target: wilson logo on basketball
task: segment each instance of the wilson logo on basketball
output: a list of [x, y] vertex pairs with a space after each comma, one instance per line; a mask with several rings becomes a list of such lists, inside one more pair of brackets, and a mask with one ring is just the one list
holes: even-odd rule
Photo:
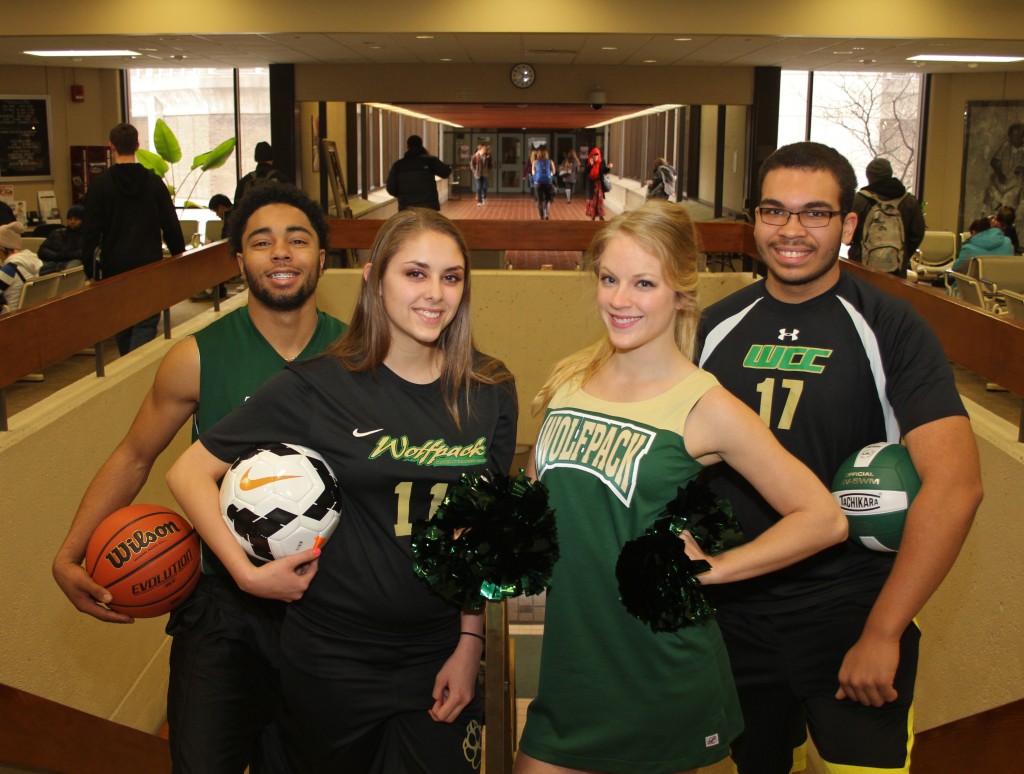
[[244, 491], [249, 491], [278, 481], [296, 478], [299, 476], [291, 475], [270, 476], [261, 478], [249, 479], [250, 467], [243, 475], [238, 484], [239, 488]]
[[106, 554], [105, 558], [116, 570], [130, 560], [132, 556], [140, 553], [147, 547], [167, 537], [180, 532], [179, 526], [173, 522], [167, 522], [148, 531], [137, 530], [127, 539], [116, 545], [110, 552]]

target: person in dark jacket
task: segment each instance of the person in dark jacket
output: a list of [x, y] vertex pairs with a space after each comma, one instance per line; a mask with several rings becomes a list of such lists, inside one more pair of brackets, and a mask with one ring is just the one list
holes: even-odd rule
[[894, 177], [891, 163], [886, 159], [878, 157], [867, 165], [866, 170], [868, 185], [858, 191], [854, 201], [854, 211], [857, 215], [857, 223], [849, 249], [849, 256], [851, 260], [861, 261], [862, 251], [861, 247], [865, 219], [875, 202], [865, 191], [882, 200], [893, 200], [903, 198], [898, 207], [903, 220], [904, 232], [903, 260], [901, 267], [892, 273], [905, 278], [911, 257], [923, 240], [926, 226], [921, 204], [906, 188], [900, 180]]
[[237, 205], [248, 191], [269, 184], [290, 184], [291, 182], [283, 173], [274, 167], [274, 155], [272, 146], [267, 141], [261, 141], [256, 144], [254, 151], [254, 160], [257, 164], [255, 170], [242, 177], [237, 184], [234, 196], [234, 201]]
[[56, 229], [49, 234], [39, 249], [38, 255], [43, 262], [40, 276], [55, 273], [71, 267], [82, 265], [81, 252], [85, 207], [76, 203], [69, 208], [66, 215], [66, 227]]
[[451, 175], [451, 167], [432, 155], [424, 148], [422, 138], [417, 135], [411, 135], [407, 141], [407, 150], [402, 159], [397, 160], [392, 166], [387, 179], [386, 188], [387, 192], [398, 199], [398, 207], [400, 211], [414, 207], [419, 207], [440, 210], [440, 206], [435, 177], [446, 179]]
[[[135, 154], [139, 146], [137, 129], [130, 124], [121, 122], [111, 130], [109, 137], [115, 165], [95, 178], [89, 188], [85, 202], [85, 220], [81, 254], [87, 276], [92, 279], [107, 278], [161, 260], [163, 256], [163, 242], [172, 255], [183, 253], [185, 248], [181, 227], [168, 189], [157, 175], [136, 162]], [[122, 355], [155, 338], [158, 313], [115, 335], [119, 351]], [[101, 250], [99, 272], [93, 258], [98, 246]]]

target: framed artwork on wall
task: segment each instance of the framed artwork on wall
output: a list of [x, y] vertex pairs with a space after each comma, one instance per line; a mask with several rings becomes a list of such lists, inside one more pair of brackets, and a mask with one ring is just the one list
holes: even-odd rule
[[959, 219], [959, 230], [964, 231], [976, 218], [993, 215], [1002, 205], [1016, 208], [1015, 226], [1020, 231], [1024, 222], [1024, 126], [1024, 101], [968, 101], [966, 105], [963, 161]]

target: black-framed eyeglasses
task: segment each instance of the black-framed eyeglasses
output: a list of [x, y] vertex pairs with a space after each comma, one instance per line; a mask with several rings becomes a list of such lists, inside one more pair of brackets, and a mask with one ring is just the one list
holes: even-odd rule
[[773, 207], [758, 207], [757, 212], [763, 224], [775, 226], [786, 226], [793, 215], [797, 216], [800, 224], [807, 228], [818, 228], [828, 226], [833, 216], [842, 215], [841, 211], [834, 211], [818, 209], [811, 209], [795, 212]]

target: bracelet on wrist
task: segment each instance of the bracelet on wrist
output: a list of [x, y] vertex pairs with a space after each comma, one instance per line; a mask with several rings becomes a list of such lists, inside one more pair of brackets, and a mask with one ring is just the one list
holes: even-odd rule
[[470, 636], [479, 639], [482, 643], [486, 643], [486, 638], [482, 635], [474, 632], [466, 631], [461, 631], [459, 636]]

